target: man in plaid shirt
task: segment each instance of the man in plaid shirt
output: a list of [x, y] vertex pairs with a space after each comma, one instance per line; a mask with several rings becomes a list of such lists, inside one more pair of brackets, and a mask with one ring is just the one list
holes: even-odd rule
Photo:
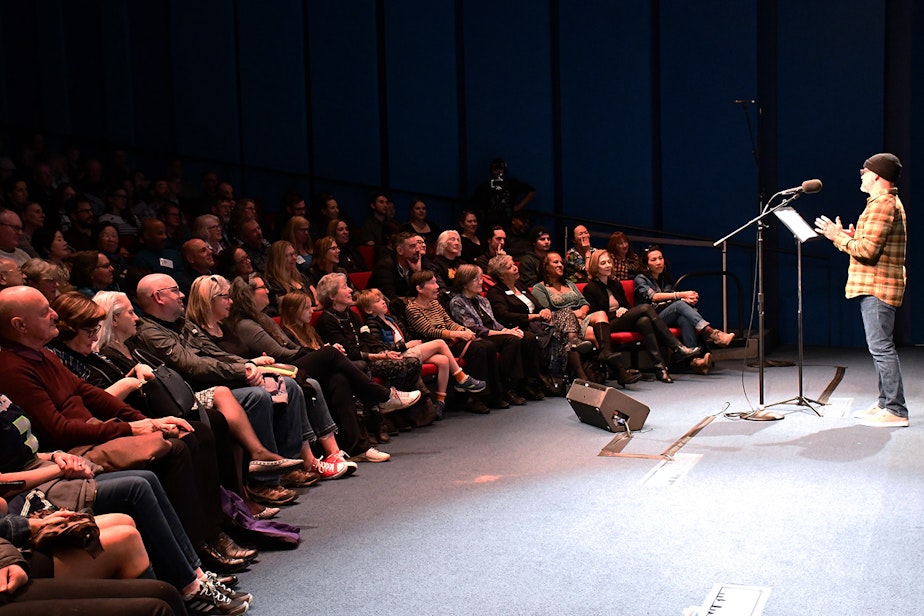
[[858, 297], [869, 350], [873, 358], [879, 381], [879, 398], [876, 404], [855, 414], [862, 425], [877, 427], [907, 427], [909, 423], [899, 359], [893, 340], [895, 313], [902, 302], [905, 285], [906, 222], [904, 209], [895, 186], [902, 169], [899, 159], [893, 154], [879, 153], [866, 160], [861, 171], [861, 190], [869, 195], [865, 209], [854, 226], [844, 229], [838, 216], [833, 222], [824, 215], [815, 220], [816, 230], [832, 241], [837, 249], [848, 254], [850, 258], [845, 294], [847, 298]]

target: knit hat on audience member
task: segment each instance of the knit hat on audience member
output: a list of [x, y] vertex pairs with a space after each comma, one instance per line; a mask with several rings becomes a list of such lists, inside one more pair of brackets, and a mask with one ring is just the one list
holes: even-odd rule
[[543, 226], [533, 226], [529, 231], [528, 238], [531, 245], [535, 244], [536, 241], [543, 235], [550, 235], [548, 230]]
[[897, 157], [890, 153], [879, 153], [867, 159], [864, 163], [864, 168], [869, 169], [884, 179], [892, 183], [896, 183], [900, 177], [902, 169], [902, 165]]

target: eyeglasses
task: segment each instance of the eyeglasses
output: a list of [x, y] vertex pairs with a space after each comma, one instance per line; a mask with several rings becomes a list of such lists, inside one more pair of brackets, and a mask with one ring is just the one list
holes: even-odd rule
[[256, 291], [268, 289], [267, 285], [263, 284], [258, 286], [253, 286], [251, 290]]
[[107, 269], [114, 268], [112, 264], [108, 262], [104, 264], [98, 264], [95, 269]]
[[22, 225], [16, 225], [8, 223], [2, 222], [0, 222], [0, 225], [9, 227], [15, 231], [16, 232], [20, 232], [24, 229]]
[[90, 327], [80, 328], [80, 330], [86, 333], [91, 338], [99, 334], [103, 325], [98, 324], [94, 327]]
[[178, 286], [173, 286], [169, 287], [158, 289], [152, 292], [152, 297], [156, 294], [161, 292], [168, 291], [172, 293], [176, 293], [176, 294], [180, 293], [180, 290]]
[[215, 295], [215, 299], [230, 299], [230, 294], [226, 293], [220, 293]]

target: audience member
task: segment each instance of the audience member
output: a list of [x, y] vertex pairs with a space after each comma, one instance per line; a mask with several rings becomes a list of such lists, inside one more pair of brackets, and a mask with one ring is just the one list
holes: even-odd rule
[[43, 259], [31, 259], [22, 266], [22, 272], [25, 284], [35, 288], [50, 302], [60, 293], [61, 287], [68, 288], [68, 274], [61, 267]]
[[19, 242], [19, 247], [27, 253], [30, 257], [35, 258], [39, 256], [32, 244], [32, 237], [35, 231], [44, 226], [45, 220], [45, 215], [42, 205], [34, 201], [30, 201], [23, 210], [21, 214], [21, 220], [23, 227], [23, 232]]
[[32, 243], [40, 258], [46, 259], [62, 267], [64, 262], [73, 251], [65, 239], [63, 233], [59, 230], [48, 226], [44, 226], [34, 231], [32, 239]]
[[425, 202], [421, 199], [415, 199], [410, 202], [408, 222], [401, 226], [399, 230], [414, 233], [421, 236], [426, 242], [428, 247], [427, 256], [432, 257], [434, 253], [434, 249], [437, 239], [441, 232], [441, 229], [427, 218], [427, 207]]
[[163, 222], [166, 235], [166, 241], [165, 246], [169, 248], [179, 250], [183, 243], [192, 237], [192, 232], [186, 225], [183, 213], [178, 204], [172, 201], [168, 201], [161, 206], [157, 211], [157, 218]]
[[491, 226], [491, 234], [488, 240], [486, 250], [475, 260], [474, 264], [482, 268], [482, 270], [486, 269], [491, 259], [500, 254], [506, 254], [505, 248], [506, 238], [506, 232], [503, 227], [497, 225]]
[[607, 250], [613, 258], [613, 277], [618, 280], [633, 280], [637, 274], [641, 272], [642, 266], [641, 261], [638, 255], [633, 251], [625, 233], [616, 231], [611, 234], [607, 245]]
[[492, 161], [490, 167], [490, 178], [477, 186], [472, 197], [473, 208], [478, 212], [483, 223], [488, 226], [499, 225], [506, 229], [510, 227], [511, 220], [513, 213], [523, 209], [536, 195], [535, 187], [507, 175], [507, 164], [504, 159], [498, 158]]
[[130, 253], [124, 248], [120, 247], [120, 237], [118, 229], [114, 223], [108, 222], [101, 222], [94, 230], [94, 237], [95, 243], [94, 248], [107, 257], [114, 268], [114, 282], [120, 285], [123, 283], [127, 274], [129, 263], [127, 258]]
[[206, 242], [214, 256], [220, 255], [228, 246], [223, 237], [222, 232], [222, 226], [218, 217], [212, 214], [205, 214], [197, 217], [194, 221], [193, 230], [193, 236]]
[[265, 272], [269, 255], [270, 244], [264, 239], [260, 223], [255, 220], [243, 220], [239, 226], [235, 228], [240, 245], [250, 258], [254, 270], [258, 272]]
[[20, 265], [32, 258], [26, 252], [19, 247], [20, 241], [23, 234], [23, 226], [19, 216], [13, 209], [0, 209], [0, 256], [8, 258]]
[[257, 273], [264, 272], [264, 279], [270, 292], [270, 304], [267, 312], [274, 316], [278, 314], [279, 306], [282, 297], [289, 292], [300, 291], [309, 294], [312, 298], [316, 298], [316, 291], [308, 278], [299, 272], [297, 265], [295, 249], [290, 243], [284, 240], [279, 240], [270, 247], [269, 254], [264, 271], [254, 267]]
[[397, 229], [389, 219], [388, 212], [389, 197], [383, 193], [375, 193], [369, 201], [370, 214], [361, 230], [361, 243], [375, 247], [377, 256], [384, 254], [391, 242], [391, 237]]
[[177, 250], [167, 246], [167, 234], [164, 222], [156, 218], [148, 218], [142, 222], [139, 247], [133, 256], [132, 263], [140, 269], [150, 273], [162, 273], [172, 276], [182, 269], [182, 258]]
[[391, 300], [401, 297], [410, 297], [418, 293], [410, 283], [410, 277], [416, 272], [427, 269], [421, 248], [422, 237], [405, 232], [400, 232], [393, 237], [395, 247], [393, 255], [384, 256], [377, 261], [368, 282], [368, 288], [377, 288], [381, 291]]
[[0, 257], [0, 290], [10, 287], [19, 286], [25, 284], [25, 281], [21, 266], [11, 259], [4, 257]]
[[309, 221], [303, 216], [299, 215], [295, 215], [288, 218], [281, 230], [280, 239], [287, 241], [292, 245], [296, 253], [296, 267], [303, 274], [308, 275], [308, 271], [314, 255], [314, 250]]
[[99, 222], [109, 222], [115, 224], [120, 235], [128, 237], [135, 237], [139, 230], [139, 224], [133, 213], [129, 208], [129, 196], [127, 190], [121, 186], [117, 186], [106, 193], [106, 211], [98, 218]]
[[477, 232], [478, 228], [478, 218], [476, 212], [469, 210], [462, 212], [458, 220], [462, 250], [461, 255], [464, 262], [473, 263], [483, 253], [485, 249]]
[[75, 251], [88, 250], [93, 247], [92, 231], [96, 219], [91, 201], [85, 194], [79, 194], [66, 203], [65, 207], [70, 223], [68, 227], [64, 232], [64, 238], [69, 246]]
[[567, 250], [565, 257], [566, 278], [571, 281], [577, 283], [583, 283], [588, 281], [589, 279], [586, 269], [586, 260], [597, 250], [591, 246], [591, 240], [589, 230], [583, 225], [576, 225], [573, 230], [573, 246]]
[[239, 247], [230, 247], [221, 253], [218, 260], [218, 271], [227, 278], [232, 280], [237, 277], [242, 277], [246, 279], [250, 274], [254, 273], [254, 269], [250, 257], [244, 249]]
[[352, 225], [349, 220], [342, 216], [339, 207], [339, 205], [333, 194], [328, 192], [321, 192], [316, 195], [312, 203], [312, 210], [309, 220], [311, 224], [311, 231], [314, 240], [318, 239], [326, 234], [329, 223], [333, 220], [342, 219], [347, 220], [348, 224]]
[[215, 264], [213, 252], [205, 241], [201, 239], [194, 238], [185, 242], [181, 248], [181, 254], [183, 261], [183, 268], [173, 276], [182, 292], [187, 295], [194, 279], [202, 276], [207, 276], [216, 273], [214, 270]]
[[520, 280], [526, 287], [530, 287], [543, 279], [543, 262], [551, 247], [551, 237], [546, 227], [538, 226], [531, 229], [529, 233], [529, 251], [520, 258], [519, 267]]
[[511, 224], [505, 244], [505, 251], [517, 261], [521, 260], [524, 255], [531, 251], [532, 247], [532, 243], [529, 238], [530, 226], [530, 221], [528, 215], [524, 212], [515, 212], [511, 220]]
[[90, 298], [98, 291], [119, 291], [118, 285], [114, 283], [114, 269], [107, 256], [97, 250], [78, 251], [67, 260], [70, 268], [70, 283], [76, 290]]
[[[309, 268], [307, 278], [312, 285], [316, 287], [322, 277], [331, 273], [343, 273], [346, 277], [347, 271], [339, 265], [341, 250], [335, 238], [328, 235], [317, 240], [313, 249], [316, 256]], [[354, 288], [351, 282], [350, 288]]]
[[328, 234], [335, 239], [340, 249], [340, 258], [339, 265], [349, 273], [353, 273], [361, 271], [369, 271], [371, 268], [360, 251], [351, 233], [349, 225], [345, 220], [336, 219], [331, 221], [328, 226]]

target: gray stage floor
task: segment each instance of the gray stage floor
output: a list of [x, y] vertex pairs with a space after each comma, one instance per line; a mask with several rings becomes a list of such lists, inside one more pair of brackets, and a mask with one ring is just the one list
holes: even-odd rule
[[[901, 349], [912, 427], [894, 430], [859, 427], [849, 415], [875, 401], [876, 379], [866, 350], [807, 349], [804, 374], [805, 397], [817, 399], [842, 365], [847, 371], [819, 416], [805, 407], [774, 407], [786, 417], [776, 422], [743, 422], [722, 415], [750, 410], [758, 405], [757, 371], [729, 359], [711, 376], [677, 375], [675, 384], [639, 383], [623, 391], [652, 408], [649, 420], [624, 451], [641, 454], [659, 454], [708, 415], [717, 418], [684, 446], [674, 462], [598, 456], [613, 435], [579, 422], [565, 399], [557, 398], [483, 416], [454, 413], [434, 426], [398, 436], [382, 448], [395, 456], [388, 464], [362, 464], [356, 477], [311, 488], [279, 518], [303, 527], [303, 544], [295, 551], [265, 553], [252, 571], [242, 575], [242, 586], [256, 595], [254, 614], [554, 614], [681, 615], [686, 607], [700, 605], [717, 582], [768, 588], [765, 615], [921, 614], [924, 603], [913, 576], [924, 555], [922, 456], [924, 425], [921, 384], [924, 349]], [[795, 366], [765, 370], [765, 403], [788, 399], [799, 392]], [[771, 359], [795, 359], [794, 352], [771, 353]]]

